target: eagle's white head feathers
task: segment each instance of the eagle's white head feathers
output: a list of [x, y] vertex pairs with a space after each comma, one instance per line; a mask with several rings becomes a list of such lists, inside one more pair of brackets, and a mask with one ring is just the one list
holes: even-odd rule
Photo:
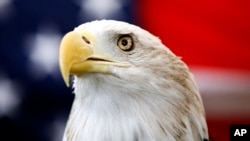
[[204, 110], [201, 98], [193, 78], [185, 64], [177, 57], [155, 36], [137, 26], [122, 22], [110, 20], [102, 20], [82, 24], [63, 38], [60, 49], [60, 67], [66, 84], [69, 84], [69, 74], [74, 74], [74, 83], [73, 83], [75, 98], [65, 132], [64, 141], [170, 141], [179, 140], [188, 141], [200, 141], [208, 138], [207, 127], [204, 115]]

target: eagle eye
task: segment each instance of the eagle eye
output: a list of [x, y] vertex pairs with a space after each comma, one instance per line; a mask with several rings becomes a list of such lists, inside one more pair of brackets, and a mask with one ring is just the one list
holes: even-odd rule
[[119, 37], [117, 44], [120, 49], [124, 51], [130, 51], [134, 48], [133, 45], [134, 47], [133, 42], [133, 38], [129, 35], [123, 35]]

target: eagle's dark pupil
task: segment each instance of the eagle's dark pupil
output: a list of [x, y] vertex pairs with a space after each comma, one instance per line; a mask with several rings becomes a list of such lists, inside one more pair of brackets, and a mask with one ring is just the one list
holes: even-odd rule
[[123, 46], [125, 46], [129, 43], [128, 42], [127, 40], [122, 40], [122, 42], [121, 42]]

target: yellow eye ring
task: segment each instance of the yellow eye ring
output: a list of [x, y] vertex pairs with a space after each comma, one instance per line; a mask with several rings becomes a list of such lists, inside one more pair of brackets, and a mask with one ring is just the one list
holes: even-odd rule
[[129, 35], [123, 35], [119, 37], [117, 44], [120, 49], [124, 51], [130, 51], [134, 48], [133, 45], [134, 47], [133, 42], [133, 38]]

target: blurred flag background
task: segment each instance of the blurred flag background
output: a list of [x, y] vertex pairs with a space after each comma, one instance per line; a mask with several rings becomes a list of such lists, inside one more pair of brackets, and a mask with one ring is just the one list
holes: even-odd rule
[[71, 89], [66, 88], [59, 71], [58, 64], [58, 50], [60, 39], [64, 34], [80, 24], [89, 21], [99, 19], [112, 19], [124, 21], [141, 26], [162, 39], [165, 44], [186, 62], [194, 74], [198, 84], [205, 106], [210, 136], [216, 140], [221, 141], [225, 141], [229, 140], [229, 124], [250, 124], [250, 1], [244, 0], [239, 1], [235, 0], [217, 0], [203, 1], [193, 0], [189, 1], [181, 0], [160, 0], [156, 1], [150, 0], [67, 0], [28, 0], [24, 1], [18, 0], [0, 0], [0, 141], [22, 140], [43, 141], [60, 141], [62, 136], [74, 96]]

